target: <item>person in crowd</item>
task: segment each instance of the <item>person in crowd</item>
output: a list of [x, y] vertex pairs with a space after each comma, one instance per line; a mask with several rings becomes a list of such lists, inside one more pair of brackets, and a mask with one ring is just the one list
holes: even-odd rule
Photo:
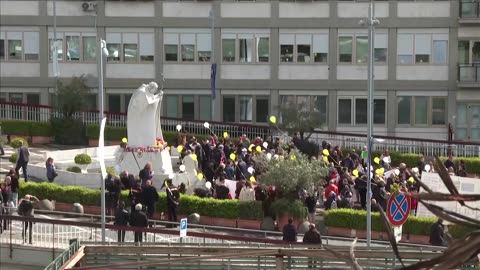
[[316, 205], [317, 201], [314, 195], [313, 194], [309, 194], [306, 198], [305, 200], [305, 204], [307, 208], [308, 212], [308, 220], [310, 223], [314, 223], [315, 221]]
[[386, 149], [385, 149], [380, 157], [380, 163], [385, 170], [390, 170], [391, 158], [388, 150]]
[[422, 173], [425, 169], [425, 158], [423, 154], [422, 154], [418, 162], [417, 163], [417, 167], [419, 171], [420, 177], [422, 174]]
[[285, 224], [282, 230], [283, 234], [283, 241], [293, 242], [297, 242], [297, 230], [295, 226], [293, 224], [293, 220], [292, 218], [288, 218], [288, 224]]
[[333, 191], [331, 191], [329, 195], [326, 198], [326, 202], [324, 203], [325, 209], [325, 210], [336, 209], [337, 207], [337, 196], [335, 192]]
[[356, 178], [355, 183], [355, 185], [358, 189], [358, 191], [360, 199], [360, 204], [362, 209], [366, 209], [366, 203], [367, 185], [367, 176], [365, 175], [361, 175], [361, 176]]
[[464, 159], [460, 160], [458, 167], [458, 171], [457, 175], [461, 177], [466, 177], [468, 176], [467, 171], [467, 170], [464, 160], [462, 160]]
[[12, 201], [11, 200], [11, 194], [10, 183], [11, 179], [10, 175], [5, 177], [5, 182], [0, 184], [1, 193], [0, 198], [0, 233], [1, 233], [8, 228], [11, 227], [11, 221], [9, 220], [3, 219], [3, 223], [1, 217], [4, 216], [12, 214], [12, 210], [14, 206]]
[[159, 196], [156, 188], [152, 185], [152, 181], [151, 180], [147, 180], [145, 186], [143, 187], [142, 194], [142, 200], [144, 204], [146, 207], [146, 212], [148, 219], [153, 219], [153, 216], [155, 212], [155, 206], [159, 199]]
[[19, 172], [20, 168], [22, 169], [24, 177], [25, 182], [28, 182], [27, 165], [28, 167], [29, 158], [30, 154], [29, 149], [25, 146], [23, 145], [23, 141], [20, 141], [19, 144], [17, 161], [16, 162], [15, 172], [18, 177], [19, 177]]
[[6, 177], [10, 177], [11, 181], [10, 182], [11, 200], [12, 201], [15, 208], [17, 207], [18, 203], [19, 184], [19, 179], [14, 170], [15, 169], [11, 169], [7, 175], [6, 176]]
[[120, 178], [122, 185], [122, 189], [129, 190], [134, 186], [134, 182], [135, 182], [134, 176], [127, 171], [125, 171], [120, 174]]
[[248, 167], [246, 162], [239, 156], [237, 156], [236, 176], [236, 179], [239, 180], [245, 180], [247, 179], [248, 171]]
[[233, 180], [235, 179], [235, 170], [234, 161], [233, 161], [229, 159], [229, 160], [226, 161], [226, 166], [224, 171], [226, 175], [226, 179]]
[[363, 166], [366, 166], [366, 164], [368, 160], [368, 155], [367, 146], [363, 146], [360, 157], [361, 158], [361, 162]]
[[444, 163], [445, 168], [448, 170], [449, 168], [453, 168], [454, 173], [455, 171], [455, 163], [453, 157], [453, 155], [449, 155], [447, 160]]
[[[125, 208], [125, 204], [122, 200], [121, 202], [120, 200], [118, 209], [117, 209], [115, 214], [114, 225], [125, 226], [127, 226], [129, 222], [130, 216], [128, 212]], [[125, 242], [125, 230], [118, 230], [117, 233], [117, 237], [118, 242]]]
[[449, 175], [451, 176], [455, 176], [455, 168], [453, 167], [448, 167], [448, 169], [447, 170]]
[[239, 199], [240, 194], [244, 186], [245, 186], [246, 180], [240, 180], [238, 181], [237, 181], [235, 193], [235, 199]]
[[356, 163], [354, 162], [359, 161], [360, 163], [360, 158], [358, 154], [357, 154], [355, 149], [351, 149], [351, 151], [350, 156], [353, 162]]
[[224, 176], [220, 176], [219, 181], [216, 182], [215, 191], [216, 198], [219, 199], [223, 200], [226, 199], [230, 199], [229, 194], [229, 190], [227, 186], [225, 184], [225, 178]]
[[246, 181], [245, 184], [241, 190], [239, 196], [239, 200], [242, 201], [251, 201], [255, 200], [255, 194], [254, 190], [250, 181]]
[[438, 219], [438, 221], [434, 224], [431, 227], [430, 234], [430, 238], [429, 242], [431, 245], [438, 246], [443, 246], [445, 241], [445, 235], [443, 221], [442, 219]]
[[376, 180], [376, 185], [372, 187], [373, 196], [372, 196], [376, 201], [379, 206], [382, 207], [383, 210], [386, 210], [388, 195], [385, 189], [385, 182], [382, 180], [378, 180], [377, 182]]
[[154, 172], [153, 172], [152, 168], [152, 164], [151, 162], [147, 162], [143, 169], [139, 171], [139, 176], [141, 180], [141, 186], [143, 187], [145, 184], [147, 180], [151, 180], [153, 177]]
[[214, 161], [210, 161], [208, 164], [208, 166], [204, 171], [204, 175], [206, 180], [212, 183], [215, 177], [215, 165]]
[[[303, 239], [303, 243], [309, 244], [312, 245], [319, 245], [320, 248], [322, 244], [321, 236], [314, 223], [310, 223], [309, 228], [309, 229], [304, 235]], [[308, 268], [316, 268], [316, 264], [317, 262], [310, 257], [309, 256], [308, 263]], [[311, 249], [313, 248], [308, 248]]]
[[56, 169], [54, 165], [54, 161], [53, 158], [49, 157], [46, 162], [46, 176], [49, 182], [53, 182], [55, 178], [56, 178], [58, 174], [57, 175]]
[[352, 169], [353, 171], [354, 166], [354, 162], [351, 157], [350, 154], [351, 153], [347, 153], [341, 163], [342, 167], [346, 168], [351, 171]]
[[141, 180], [138, 178], [136, 178], [134, 184], [134, 186], [130, 189], [128, 197], [130, 201], [131, 211], [133, 211], [136, 204], [142, 203], [142, 193]]
[[[172, 181], [173, 180], [169, 179], [164, 183], [166, 189], [167, 201], [167, 203], [168, 221], [173, 222], [177, 222], [177, 218], [176, 209], [179, 204], [179, 197], [177, 197], [175, 193], [171, 190]], [[175, 225], [170, 225], [167, 227], [175, 227]]]
[[109, 207], [107, 210], [109, 211], [109, 215], [113, 215], [118, 207], [120, 196], [121, 191], [122, 189], [122, 185], [119, 177], [115, 176], [113, 179], [112, 183], [109, 185], [107, 190], [108, 192], [109, 203]]
[[330, 197], [330, 193], [333, 192], [334, 192], [337, 197], [339, 193], [339, 191], [337, 185], [336, 185], [334, 180], [333, 179], [329, 181], [329, 185], [328, 186], [325, 190], [325, 192], [324, 194], [326, 199], [328, 199]]
[[219, 179], [220, 176], [225, 175], [225, 167], [226, 167], [224, 163], [220, 163], [218, 167], [215, 172], [214, 178], [217, 179]]
[[[139, 204], [136, 204], [130, 216], [130, 222], [129, 222], [132, 227], [142, 228], [146, 228], [148, 225], [148, 219], [146, 215], [142, 210], [142, 204], [138, 203]], [[134, 241], [135, 243], [139, 243], [143, 242], [143, 236], [142, 232], [139, 232], [135, 231], [134, 234]]]
[[321, 236], [314, 223], [310, 223], [309, 228], [309, 229], [304, 235], [303, 239], [303, 243], [313, 244], [317, 244], [322, 245], [322, 243]]
[[[27, 194], [21, 201], [17, 210], [18, 216], [33, 218], [34, 216], [34, 204], [38, 203], [39, 201], [37, 197], [33, 196]], [[22, 236], [23, 241], [26, 242], [27, 238], [27, 234], [28, 236], [28, 240], [29, 244], [32, 244], [33, 222], [31, 221], [24, 221], [23, 225]]]

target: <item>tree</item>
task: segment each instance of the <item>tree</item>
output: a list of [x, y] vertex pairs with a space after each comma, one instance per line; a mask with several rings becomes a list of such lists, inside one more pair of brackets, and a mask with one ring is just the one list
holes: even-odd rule
[[85, 80], [83, 76], [77, 77], [74, 76], [69, 84], [65, 85], [60, 81], [58, 81], [56, 94], [56, 98], [55, 107], [62, 113], [65, 118], [71, 119], [75, 113], [81, 111], [81, 109], [85, 107], [86, 98], [89, 93], [89, 89], [85, 83]]
[[321, 112], [317, 108], [313, 108], [308, 104], [304, 102], [298, 104], [290, 103], [279, 107], [279, 111], [281, 116], [281, 121], [280, 128], [287, 131], [290, 135], [295, 132], [299, 132], [302, 140], [307, 140], [311, 136], [312, 132], [315, 128], [320, 128], [322, 124], [321, 117]]

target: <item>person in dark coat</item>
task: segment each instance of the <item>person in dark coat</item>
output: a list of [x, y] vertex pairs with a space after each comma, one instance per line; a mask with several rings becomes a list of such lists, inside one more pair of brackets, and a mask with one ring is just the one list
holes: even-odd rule
[[[303, 239], [303, 243], [314, 245], [319, 244], [320, 247], [322, 244], [321, 236], [314, 223], [309, 224], [309, 230], [305, 233]], [[316, 262], [310, 258], [309, 258], [308, 263], [308, 268], [315, 268]]]
[[29, 151], [27, 147], [23, 145], [23, 141], [20, 141], [18, 151], [18, 157], [16, 163], [15, 171], [17, 176], [19, 176], [19, 170], [21, 167], [24, 175], [25, 182], [28, 182], [27, 177], [28, 179], [27, 171], [27, 167], [29, 160], [29, 155], [30, 155]]
[[[115, 216], [114, 225], [127, 226], [129, 222], [130, 216], [128, 212], [125, 208], [125, 204], [122, 200], [119, 204], [119, 208], [116, 211]], [[118, 242], [125, 242], [125, 230], [118, 230], [117, 235], [118, 233]]]
[[291, 218], [288, 219], [288, 224], [285, 224], [283, 228], [283, 241], [293, 242], [297, 242], [297, 230], [295, 226], [293, 224], [293, 219]]
[[153, 219], [153, 216], [155, 212], [155, 206], [159, 199], [158, 193], [157, 190], [152, 184], [151, 180], [147, 180], [142, 192], [142, 200], [144, 204], [147, 208], [146, 212], [147, 216], [149, 219]]
[[308, 194], [310, 195], [305, 199], [305, 204], [308, 210], [308, 218], [309, 222], [314, 223], [315, 221], [316, 204], [317, 202], [315, 196], [311, 195], [313, 194]]
[[11, 199], [13, 203], [15, 208], [18, 206], [18, 202], [19, 186], [19, 179], [16, 174], [14, 170], [15, 169], [11, 169], [7, 175], [5, 176], [9, 176], [11, 180], [10, 183], [10, 185]]
[[238, 161], [236, 169], [236, 179], [239, 180], [246, 180], [249, 173], [248, 172], [248, 168], [247, 164], [241, 157], [237, 157], [237, 161]]
[[[178, 199], [170, 187], [171, 183], [171, 180], [167, 180], [165, 184], [166, 190], [167, 200], [168, 220], [168, 221], [173, 222], [177, 222], [177, 218], [176, 209], [179, 204]], [[167, 227], [175, 227], [175, 225], [170, 225]]]
[[431, 245], [438, 246], [443, 246], [445, 241], [445, 237], [443, 221], [442, 219], [438, 219], [437, 223], [433, 224], [431, 227], [430, 235], [430, 239], [429, 241]]
[[134, 186], [130, 189], [129, 195], [131, 210], [133, 212], [135, 205], [139, 203], [142, 203], [142, 193], [141, 180], [136, 178]]
[[[148, 219], [146, 215], [142, 210], [142, 204], [136, 204], [135, 206], [135, 210], [131, 212], [130, 219], [130, 224], [132, 227], [145, 228], [148, 226]], [[143, 236], [142, 232], [134, 232], [134, 242], [142, 242], [143, 240]]]
[[224, 176], [220, 176], [219, 182], [216, 185], [215, 189], [216, 199], [220, 199], [222, 200], [226, 199], [230, 199], [229, 194], [229, 188], [225, 186], [225, 178]]
[[46, 162], [46, 175], [49, 182], [53, 182], [56, 176], [58, 175], [55, 169], [55, 167], [53, 161], [54, 161], [53, 158], [49, 157]]
[[139, 177], [141, 180], [141, 186], [143, 187], [145, 184], [147, 180], [151, 180], [153, 177], [154, 172], [153, 172], [152, 168], [152, 164], [151, 162], [147, 162], [143, 169], [139, 171]]

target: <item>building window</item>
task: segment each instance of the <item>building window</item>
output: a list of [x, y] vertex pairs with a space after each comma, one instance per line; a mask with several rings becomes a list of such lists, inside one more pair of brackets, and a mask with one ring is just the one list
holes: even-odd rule
[[255, 33], [257, 34], [247, 33], [238, 34], [228, 33], [222, 33], [222, 58], [225, 63], [269, 63], [269, 34], [263, 34]]
[[[55, 53], [57, 58], [58, 61], [75, 62], [94, 62], [96, 55], [96, 33], [65, 32], [57, 32], [56, 37], [56, 44], [54, 41], [55, 36], [53, 32], [48, 32], [49, 40], [49, 60], [53, 62]], [[55, 52], [55, 44], [57, 52]]]
[[154, 62], [154, 38], [153, 33], [116, 33], [107, 33], [106, 36], [107, 48], [109, 55], [107, 58], [107, 62], [112, 63], [118, 62], [129, 63], [149, 63]]
[[[368, 36], [364, 34], [346, 35], [342, 34], [339, 38], [339, 63], [347, 63], [366, 64], [368, 61]], [[374, 51], [374, 58], [376, 63], [386, 63], [387, 61], [388, 35], [380, 33], [381, 34], [375, 34]]]
[[402, 97], [398, 97], [397, 100], [398, 107], [397, 114], [397, 120], [398, 124], [410, 124], [411, 122], [411, 99], [413, 98], [404, 96]]
[[292, 62], [297, 63], [327, 63], [328, 47], [328, 34], [280, 34], [280, 62], [288, 63]]
[[226, 122], [235, 122], [235, 109], [236, 111], [235, 102], [235, 97], [233, 96], [224, 96], [223, 99], [223, 121]]
[[352, 122], [352, 100], [350, 99], [339, 99], [338, 102], [338, 123], [341, 124], [349, 124], [349, 126]]
[[384, 99], [374, 99], [374, 116], [373, 123], [376, 124], [384, 125], [386, 123], [385, 118], [386, 120], [386, 100]]
[[201, 95], [203, 96], [199, 96], [199, 105], [200, 113], [199, 120], [210, 120], [212, 119], [211, 114], [211, 96]]
[[240, 121], [243, 122], [250, 122], [252, 121], [253, 109], [253, 100], [251, 96], [240, 96]]
[[96, 57], [96, 37], [94, 36], [84, 36], [82, 37], [83, 45], [83, 61], [86, 62], [91, 62], [95, 61]]
[[[447, 121], [447, 101], [446, 97], [438, 97], [416, 96], [414, 97], [400, 96], [396, 99], [398, 100], [397, 121], [398, 124], [419, 126], [434, 125], [445, 125]], [[413, 114], [413, 124], [411, 117]]]
[[193, 120], [195, 117], [195, 111], [194, 96], [192, 95], [185, 95], [183, 96], [182, 97], [182, 118], [184, 119]]
[[80, 59], [80, 34], [76, 35], [67, 35], [66, 38], [66, 54], [67, 52], [66, 59], [68, 61], [79, 61]]
[[166, 98], [166, 113], [167, 117], [176, 118], [178, 117], [178, 107], [177, 96], [175, 95], [167, 95]]
[[188, 63], [199, 62], [209, 62], [211, 55], [211, 34], [207, 33], [181, 33], [165, 32], [164, 35], [165, 62], [183, 62]]
[[269, 102], [268, 97], [261, 97], [257, 96], [256, 99], [256, 108], [255, 121], [258, 123], [266, 123], [269, 115]]
[[0, 60], [5, 61], [39, 61], [39, 32], [0, 32]]
[[399, 33], [397, 40], [397, 46], [398, 50], [397, 52], [398, 64], [447, 64], [448, 54], [448, 34], [411, 34]]
[[367, 99], [356, 99], [355, 102], [355, 124], [367, 124], [368, 114], [368, 105]]
[[112, 95], [108, 95], [108, 111], [111, 112], [116, 113], [120, 113], [121, 111], [121, 95], [117, 95], [113, 94]]
[[313, 108], [314, 112], [319, 114], [320, 122], [320, 124], [327, 124], [327, 96], [313, 96]]

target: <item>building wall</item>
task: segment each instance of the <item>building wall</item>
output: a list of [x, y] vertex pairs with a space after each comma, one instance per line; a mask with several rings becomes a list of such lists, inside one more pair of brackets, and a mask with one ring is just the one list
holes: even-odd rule
[[[210, 60], [201, 52], [214, 49], [211, 55], [217, 64], [217, 97], [214, 102], [214, 120], [259, 123], [266, 123], [265, 114], [278, 116], [278, 106], [282, 104], [282, 99], [308, 103], [312, 110], [318, 105], [326, 115], [320, 128], [336, 131], [364, 132], [366, 127], [361, 116], [366, 94], [367, 65], [363, 56], [366, 30], [358, 21], [367, 16], [368, 4], [354, 1], [307, 1], [285, 2], [264, 0], [255, 2], [219, 1], [192, 2], [170, 1], [122, 1], [96, 0], [94, 11], [84, 11], [80, 1], [56, 1], [57, 31], [65, 34], [78, 33], [82, 39], [91, 35], [105, 39], [110, 44], [118, 43], [126, 52], [119, 50], [122, 56], [108, 58], [105, 67], [106, 108], [125, 112], [130, 95], [140, 84], [165, 79], [164, 115], [205, 120], [213, 119], [210, 114]], [[403, 136], [414, 133], [420, 137], [446, 139], [448, 122], [456, 127], [457, 103], [465, 103], [465, 97], [479, 89], [478, 83], [457, 83], [458, 39], [480, 39], [480, 22], [473, 20], [466, 24], [458, 19], [459, 1], [447, 1], [388, 1], [376, 3], [375, 13], [381, 24], [377, 26], [375, 47], [379, 55], [375, 69], [376, 93], [383, 116], [378, 118], [378, 129], [381, 134]], [[39, 100], [43, 104], [49, 104], [48, 89], [54, 88], [55, 80], [50, 54], [49, 38], [53, 30], [53, 1], [1, 1], [0, 33], [21, 32], [25, 41], [29, 31], [38, 31], [38, 59], [32, 61], [25, 59], [20, 61], [0, 60], [2, 82], [0, 100], [27, 100], [26, 94], [20, 97], [16, 89], [42, 89]], [[86, 48], [81, 48], [79, 60], [69, 61], [65, 59], [59, 63], [59, 79], [67, 81], [72, 76], [84, 75], [94, 95], [97, 87], [97, 58], [90, 62], [85, 55]], [[211, 36], [209, 14], [214, 13], [213, 49], [208, 40]], [[339, 112], [346, 121], [351, 111], [351, 124], [339, 120]], [[268, 44], [268, 58], [263, 50], [256, 48]], [[343, 52], [351, 41], [351, 55]], [[479, 97], [473, 96], [469, 103], [480, 103]], [[444, 122], [436, 125], [439, 115], [444, 115]], [[343, 100], [347, 96], [351, 100], [349, 108], [345, 108], [347, 101]], [[226, 59], [223, 54], [224, 49], [232, 53]], [[305, 55], [306, 45], [310, 45], [310, 55]], [[63, 50], [69, 54], [65, 38]], [[446, 57], [440, 56], [442, 50], [448, 51]], [[429, 57], [427, 63], [420, 63], [424, 57]], [[249, 50], [250, 54], [242, 54], [242, 49]], [[281, 57], [282, 52], [295, 49]], [[437, 107], [445, 102], [443, 110]], [[302, 52], [295, 50], [299, 44]], [[229, 51], [232, 41], [235, 47]], [[421, 110], [423, 104], [428, 111]]]

